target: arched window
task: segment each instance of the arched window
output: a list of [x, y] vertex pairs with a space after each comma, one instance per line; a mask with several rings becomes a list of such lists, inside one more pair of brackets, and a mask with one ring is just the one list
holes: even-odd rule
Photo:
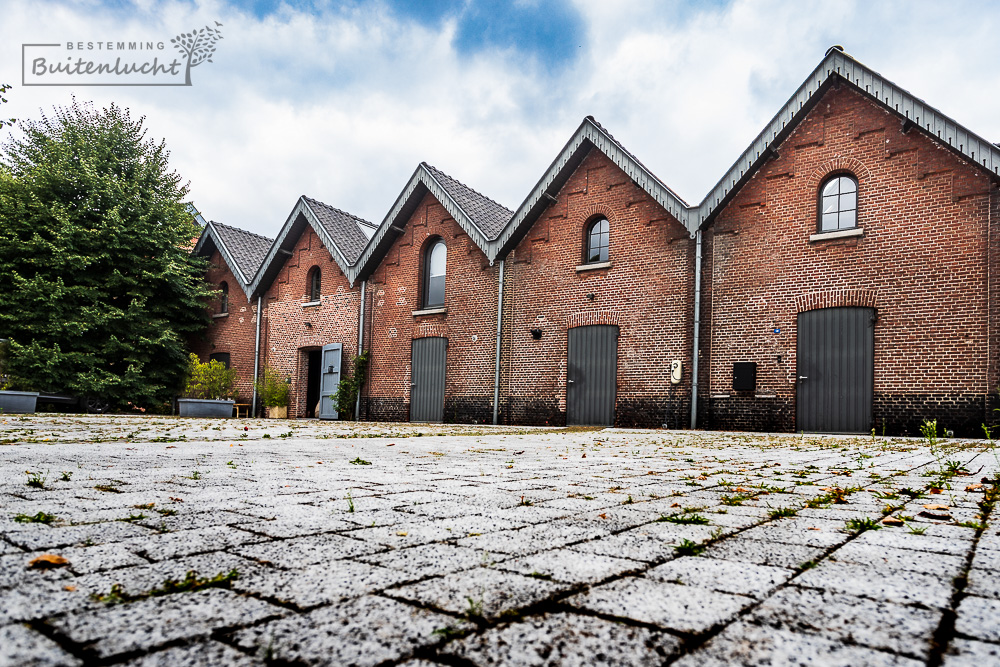
[[595, 220], [588, 225], [585, 240], [585, 254], [584, 259], [585, 263], [594, 263], [607, 262], [609, 258], [609, 250], [610, 228], [608, 219], [602, 217]]
[[224, 281], [220, 283], [219, 310], [219, 314], [227, 314], [229, 305], [228, 300], [229, 287], [227, 282]]
[[446, 269], [447, 249], [444, 241], [439, 238], [430, 243], [425, 254], [424, 264], [423, 307], [439, 307], [444, 305], [445, 293]]
[[858, 189], [858, 184], [855, 178], [848, 174], [838, 174], [827, 179], [820, 188], [819, 201], [819, 232], [827, 232], [853, 228], [857, 227]]
[[308, 297], [309, 302], [318, 302], [321, 298], [321, 271], [318, 266], [314, 266], [310, 270], [307, 281]]

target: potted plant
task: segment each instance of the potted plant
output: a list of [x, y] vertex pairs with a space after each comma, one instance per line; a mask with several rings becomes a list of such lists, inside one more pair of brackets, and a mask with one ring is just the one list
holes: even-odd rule
[[235, 404], [233, 386], [237, 377], [236, 370], [227, 368], [222, 362], [215, 359], [203, 364], [194, 353], [190, 354], [189, 379], [185, 393], [186, 397], [178, 400], [179, 414], [183, 417], [203, 417], [230, 418]]
[[7, 366], [9, 355], [9, 341], [5, 339], [0, 339], [0, 414], [25, 413], [34, 413], [39, 393], [30, 391], [22, 391], [17, 381], [9, 372]]
[[261, 399], [262, 403], [268, 410], [268, 418], [286, 418], [290, 399], [290, 379], [282, 379], [278, 371], [265, 364], [263, 376], [255, 384], [257, 392]]

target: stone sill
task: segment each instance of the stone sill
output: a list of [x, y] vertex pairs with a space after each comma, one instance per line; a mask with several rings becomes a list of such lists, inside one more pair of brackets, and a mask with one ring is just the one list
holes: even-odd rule
[[577, 273], [594, 270], [604, 269], [608, 269], [612, 267], [612, 263], [608, 260], [607, 262], [595, 263], [581, 265], [576, 267], [575, 270]]
[[828, 232], [824, 232], [810, 235], [809, 240], [810, 243], [820, 241], [854, 237], [860, 237], [864, 235], [864, 229], [859, 227], [860, 228], [855, 228]]
[[228, 312], [224, 313], [216, 313], [212, 315], [213, 319], [224, 318], [229, 316]]
[[303, 308], [315, 307], [320, 306], [322, 302], [320, 301], [315, 301], [311, 302], [306, 302], [301, 304]]
[[442, 314], [446, 314], [448, 311], [447, 307], [436, 307], [434, 308], [430, 308], [419, 310], [412, 311], [412, 316], [416, 317], [433, 315]]

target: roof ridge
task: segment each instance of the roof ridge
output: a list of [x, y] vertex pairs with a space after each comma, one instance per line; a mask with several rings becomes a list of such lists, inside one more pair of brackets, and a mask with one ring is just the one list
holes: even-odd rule
[[330, 210], [344, 215], [369, 226], [377, 227], [378, 226], [356, 215], [333, 206], [312, 197], [303, 194], [302, 198], [309, 202], [320, 205]]
[[446, 177], [473, 193], [513, 214], [513, 211], [508, 208], [494, 199], [482, 193], [440, 169], [422, 160], [421, 164], [430, 170]]
[[229, 225], [212, 220], [209, 223], [215, 226], [236, 231], [248, 235], [254, 236], [270, 243], [274, 240], [254, 232], [230, 225]]

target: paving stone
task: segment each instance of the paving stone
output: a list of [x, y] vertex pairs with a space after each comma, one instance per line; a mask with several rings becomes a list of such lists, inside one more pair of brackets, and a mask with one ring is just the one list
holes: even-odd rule
[[952, 593], [951, 578], [944, 579], [930, 575], [899, 570], [893, 571], [878, 569], [860, 565], [823, 561], [818, 567], [803, 572], [796, 580], [797, 585], [806, 586], [901, 604], [922, 604], [943, 609], [948, 607]]
[[958, 607], [955, 628], [957, 632], [971, 638], [995, 642], [1000, 642], [1000, 600], [969, 596], [962, 600]]
[[407, 657], [420, 647], [440, 643], [444, 636], [442, 632], [449, 627], [457, 631], [469, 627], [452, 617], [429, 611], [378, 596], [365, 596], [342, 603], [317, 609], [309, 613], [277, 620], [236, 632], [233, 637], [238, 645], [252, 652], [259, 658], [269, 657], [274, 660], [297, 661], [314, 664], [367, 666]]
[[57, 581], [46, 579], [38, 579], [27, 585], [21, 585], [17, 587], [0, 591], [0, 625], [18, 622], [42, 619], [56, 614], [90, 608], [96, 606], [82, 590], [66, 590], [68, 585], [71, 589], [76, 582], [71, 580]]
[[829, 548], [846, 542], [849, 536], [839, 530], [842, 525], [837, 528], [818, 526], [816, 522], [802, 521], [795, 524], [769, 524], [751, 528], [739, 534], [742, 539], [754, 539], [767, 542], [775, 542], [808, 546]]
[[854, 542], [881, 547], [891, 547], [955, 555], [964, 557], [971, 547], [969, 543], [944, 537], [937, 537], [926, 534], [916, 534], [890, 529], [865, 531], [856, 538]]
[[1000, 664], [1000, 645], [973, 640], [953, 638], [943, 656], [942, 666], [947, 667], [984, 667], [988, 665]]
[[246, 557], [269, 563], [281, 568], [290, 569], [297, 569], [320, 563], [370, 554], [386, 548], [382, 545], [375, 544], [337, 535], [313, 535], [293, 539], [265, 542], [231, 547], [230, 550]]
[[649, 562], [658, 562], [674, 556], [677, 543], [650, 534], [639, 530], [631, 530], [622, 533], [578, 544], [573, 545], [572, 549], [576, 551]]
[[968, 573], [968, 584], [965, 590], [966, 594], [995, 599], [1000, 600], [1000, 571], [994, 570], [989, 570], [972, 567]]
[[624, 578], [568, 598], [566, 603], [595, 612], [652, 624], [677, 631], [699, 633], [730, 620], [740, 611], [753, 603], [752, 598], [715, 592], [699, 587], [657, 582], [639, 578]]
[[447, 574], [480, 566], [487, 562], [496, 562], [496, 556], [464, 547], [447, 544], [431, 544], [360, 557], [359, 560], [391, 569], [405, 572], [413, 579]]
[[124, 593], [138, 595], [162, 587], [168, 578], [177, 581], [183, 580], [189, 572], [194, 571], [198, 577], [209, 578], [228, 573], [235, 569], [240, 577], [248, 577], [254, 572], [262, 570], [263, 566], [236, 555], [223, 552], [212, 552], [149, 564], [145, 560], [143, 565], [99, 572], [78, 577], [69, 582], [79, 590], [90, 594], [107, 595], [116, 583]]
[[659, 665], [679, 651], [680, 641], [671, 635], [640, 627], [635, 627], [587, 616], [560, 613], [531, 618], [450, 643], [440, 651], [447, 655], [453, 655], [479, 665], [513, 665], [529, 667], [566, 667], [600, 665], [628, 667], [635, 665]]
[[497, 564], [498, 568], [530, 576], [540, 575], [568, 583], [597, 583], [615, 575], [644, 569], [647, 565], [637, 561], [577, 551], [570, 549], [558, 549], [529, 556], [511, 558]]
[[295, 604], [303, 609], [339, 601], [346, 598], [358, 596], [389, 587], [410, 577], [406, 573], [372, 565], [345, 560], [323, 563], [295, 570], [270, 571], [264, 570], [254, 572], [233, 582], [233, 589]]
[[585, 526], [559, 522], [550, 522], [544, 524], [529, 526], [520, 530], [510, 530], [457, 540], [459, 545], [493, 553], [496, 552], [514, 555], [526, 555], [548, 548], [556, 548], [584, 540], [592, 539], [610, 530], [590, 524]]
[[151, 533], [149, 529], [124, 522], [113, 521], [78, 526], [48, 527], [44, 530], [25, 530], [6, 533], [6, 539], [25, 550], [34, 551], [50, 550], [60, 547], [73, 545], [113, 543], [136, 537], [148, 538]]
[[271, 521], [266, 521], [238, 524], [240, 529], [273, 538], [285, 538], [300, 537], [355, 528], [355, 525], [350, 522], [338, 519], [330, 516], [296, 519], [279, 518]]
[[[49, 570], [35, 570], [29, 569], [29, 562], [44, 552], [27, 553], [23, 552], [0, 556], [0, 589], [11, 588], [22, 585], [28, 585], [34, 581], [55, 581], [68, 580], [73, 577], [67, 568], [61, 568]], [[57, 555], [61, 555], [67, 550], [61, 549], [56, 549]]]
[[745, 538], [745, 532], [731, 538], [722, 540], [709, 546], [702, 555], [706, 557], [778, 567], [796, 569], [818, 557], [826, 551], [826, 547], [815, 547], [777, 543]]
[[25, 625], [15, 624], [0, 626], [0, 667], [65, 667], [83, 665], [82, 661], [67, 652], [50, 639]]
[[385, 594], [414, 601], [458, 614], [480, 615], [491, 620], [506, 612], [522, 609], [568, 589], [567, 585], [551, 581], [523, 576], [490, 568], [475, 569], [388, 590]]
[[966, 561], [962, 557], [938, 553], [889, 547], [880, 547], [855, 540], [834, 551], [829, 557], [830, 561], [852, 563], [869, 566], [879, 569], [900, 570], [920, 572], [947, 579], [957, 576], [964, 567]]
[[928, 659], [932, 644], [930, 640], [939, 624], [943, 612], [904, 606], [847, 595], [801, 588], [792, 586], [777, 592], [749, 614], [747, 620], [765, 627], [794, 632], [818, 634], [830, 639], [885, 650], [923, 660]]
[[677, 583], [718, 591], [742, 595], [760, 599], [793, 576], [792, 570], [761, 565], [698, 557], [681, 557], [647, 571], [645, 576], [656, 581]]
[[151, 649], [169, 642], [181, 639], [193, 640], [206, 638], [216, 628], [258, 622], [267, 618], [285, 615], [286, 611], [262, 601], [240, 596], [232, 591], [220, 589], [209, 589], [191, 593], [178, 593], [61, 617], [48, 621], [53, 628], [73, 641], [85, 645], [103, 659], [134, 651]]
[[170, 648], [122, 663], [128, 667], [264, 667], [265, 662], [257, 658], [248, 656], [224, 644], [212, 641], [207, 641], [180, 647]]
[[743, 622], [738, 622], [729, 626], [721, 633], [703, 646], [673, 663], [677, 667], [756, 667], [760, 665], [780, 665], [790, 667], [821, 665], [825, 667], [855, 667], [862, 665], [869, 667], [916, 667], [924, 664], [923, 662], [867, 648], [849, 645], [810, 635], [759, 627]]

